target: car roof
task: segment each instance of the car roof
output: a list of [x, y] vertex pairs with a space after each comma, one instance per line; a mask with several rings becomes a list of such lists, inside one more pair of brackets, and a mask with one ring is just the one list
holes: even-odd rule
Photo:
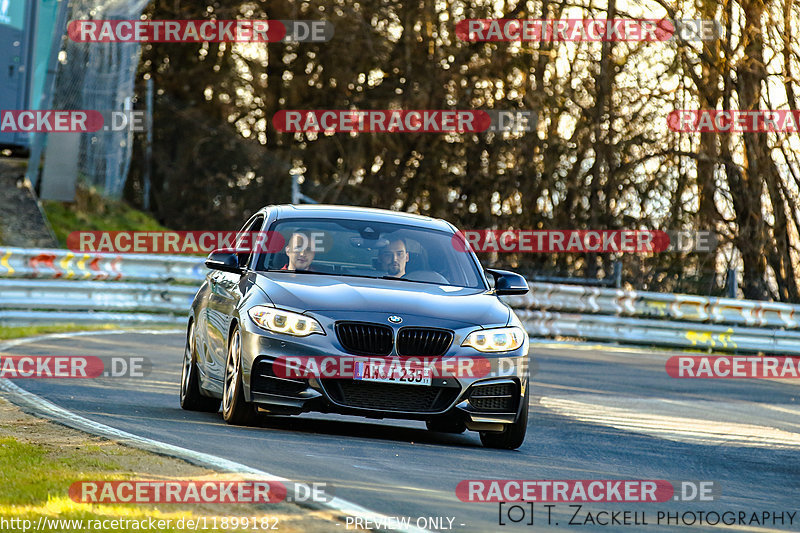
[[454, 231], [453, 226], [444, 220], [415, 214], [374, 208], [335, 205], [315, 204], [285, 204], [264, 207], [264, 209], [275, 209], [277, 213], [277, 219], [282, 220], [296, 218], [324, 218], [358, 220], [403, 224], [450, 232]]

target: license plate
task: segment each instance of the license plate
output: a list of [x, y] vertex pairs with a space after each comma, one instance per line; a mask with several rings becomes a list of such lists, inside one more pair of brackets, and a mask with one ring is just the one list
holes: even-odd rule
[[431, 384], [431, 368], [407, 368], [397, 365], [383, 365], [373, 364], [366, 362], [356, 362], [354, 370], [354, 380], [373, 382], [430, 386]]

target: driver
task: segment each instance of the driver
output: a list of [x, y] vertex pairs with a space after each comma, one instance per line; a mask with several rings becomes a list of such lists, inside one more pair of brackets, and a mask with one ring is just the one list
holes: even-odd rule
[[291, 236], [284, 251], [285, 251], [289, 261], [287, 266], [283, 267], [283, 270], [311, 270], [311, 264], [315, 257], [315, 253], [310, 234], [304, 231], [295, 231]]
[[404, 277], [406, 274], [406, 266], [410, 258], [405, 241], [401, 238], [396, 238], [389, 241], [388, 245], [380, 252], [378, 257], [379, 261], [379, 265], [381, 269], [387, 271], [388, 275], [395, 277]]

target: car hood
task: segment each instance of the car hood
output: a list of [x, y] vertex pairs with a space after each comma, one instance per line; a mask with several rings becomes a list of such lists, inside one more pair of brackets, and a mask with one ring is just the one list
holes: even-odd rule
[[300, 274], [277, 272], [259, 273], [255, 282], [275, 306], [303, 312], [316, 311], [329, 315], [333, 311], [349, 314], [356, 312], [411, 315], [472, 325], [489, 325], [508, 324], [510, 309], [495, 296], [479, 289], [457, 287], [434, 284], [377, 279], [309, 274]]

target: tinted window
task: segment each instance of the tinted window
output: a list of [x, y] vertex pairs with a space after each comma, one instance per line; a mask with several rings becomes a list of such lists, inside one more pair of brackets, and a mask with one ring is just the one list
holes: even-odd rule
[[[309, 219], [276, 220], [268, 231], [280, 233], [283, 247], [271, 253], [260, 253], [255, 269], [265, 271], [290, 270], [375, 278], [386, 277], [444, 285], [478, 288], [485, 288], [475, 257], [453, 246], [452, 233], [404, 225], [355, 220]], [[290, 261], [289, 254], [295, 254], [300, 258]]]

